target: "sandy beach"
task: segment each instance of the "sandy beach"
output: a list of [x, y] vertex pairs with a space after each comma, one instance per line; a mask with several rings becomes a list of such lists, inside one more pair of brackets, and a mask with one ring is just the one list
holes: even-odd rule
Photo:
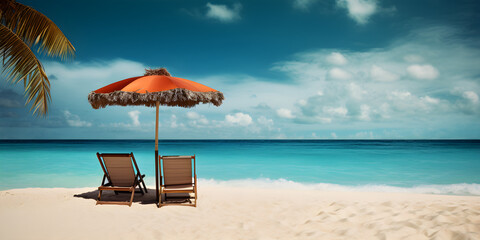
[[[299, 239], [326, 240], [480, 240], [480, 16], [480, 0], [447, 1], [314, 0], [262, 1], [130, 1], [0, 0], [0, 240], [136, 240], [295, 240]], [[158, 206], [158, 190], [162, 193], [186, 195], [176, 206]], [[136, 187], [148, 189], [148, 193], [131, 194]]]
[[306, 190], [271, 189], [210, 186], [199, 186], [199, 194], [198, 207], [169, 206], [157, 208], [154, 202], [154, 192], [152, 188], [147, 195], [136, 194], [133, 207], [114, 205], [94, 205], [97, 192], [95, 188], [84, 188], [66, 189], [62, 188], [14, 189], [0, 192], [0, 239], [480, 239], [480, 196], [453, 196], [399, 193], [337, 192]]

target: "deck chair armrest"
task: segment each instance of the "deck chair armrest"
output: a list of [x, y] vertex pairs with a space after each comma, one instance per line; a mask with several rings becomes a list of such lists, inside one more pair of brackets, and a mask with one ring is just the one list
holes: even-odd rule
[[133, 187], [124, 187], [108, 186], [102, 186], [98, 187], [98, 190], [103, 190], [120, 191], [130, 191], [130, 192], [135, 190], [135, 188]]

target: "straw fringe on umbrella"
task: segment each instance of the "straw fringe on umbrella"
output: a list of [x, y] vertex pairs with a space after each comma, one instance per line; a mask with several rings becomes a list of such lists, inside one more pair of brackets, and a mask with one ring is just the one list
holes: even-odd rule
[[155, 107], [157, 100], [161, 105], [168, 106], [174, 106], [190, 108], [200, 103], [210, 103], [216, 106], [220, 106], [224, 98], [222, 92], [196, 92], [185, 89], [178, 88], [160, 92], [153, 92], [141, 93], [117, 91], [110, 93], [99, 93], [91, 92], [88, 97], [88, 99], [93, 108], [97, 109], [105, 107], [109, 105], [129, 106], [132, 105], [143, 105], [149, 107]]
[[[210, 103], [219, 107], [224, 99], [223, 93], [212, 89], [214, 91], [202, 92], [194, 91], [182, 88], [175, 88], [158, 92], [148, 92], [142, 93], [118, 90], [111, 92], [101, 93], [97, 93], [98, 90], [92, 92], [88, 95], [88, 99], [93, 108], [96, 109], [103, 108], [109, 105], [129, 106], [132, 105], [143, 105], [148, 107], [152, 107], [156, 106], [156, 102], [160, 102], [160, 105], [171, 106], [176, 106], [190, 108], [200, 103]], [[164, 67], [159, 69], [146, 69], [146, 72], [144, 76], [161, 76], [172, 77]], [[137, 80], [142, 77], [140, 77], [125, 79], [125, 83]]]

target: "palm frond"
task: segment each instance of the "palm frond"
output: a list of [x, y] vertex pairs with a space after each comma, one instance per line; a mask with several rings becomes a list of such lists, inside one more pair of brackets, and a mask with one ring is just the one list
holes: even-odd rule
[[41, 13], [30, 7], [19, 3], [15, 3], [15, 8], [12, 14], [5, 15], [3, 19], [7, 27], [20, 37], [29, 47], [36, 46], [39, 52], [51, 56], [57, 56], [64, 60], [70, 57], [73, 57], [75, 53], [75, 49], [59, 28], [47, 17]]
[[21, 81], [24, 82], [26, 100], [26, 104], [32, 102], [31, 111], [38, 116], [45, 116], [48, 111], [48, 103], [50, 99], [50, 84], [42, 65], [28, 46], [13, 32], [8, 28], [0, 24], [0, 56], [4, 62], [2, 74], [6, 76], [7, 80], [15, 84]]
[[0, 2], [0, 18], [2, 21], [3, 22], [7, 20], [8, 19], [10, 19], [13, 12], [13, 10], [15, 7], [15, 1], [13, 0], [3, 0], [1, 1]]

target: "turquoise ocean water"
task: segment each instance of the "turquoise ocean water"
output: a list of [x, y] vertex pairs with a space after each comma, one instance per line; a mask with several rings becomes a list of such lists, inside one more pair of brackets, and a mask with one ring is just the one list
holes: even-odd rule
[[[298, 188], [328, 190], [409, 192], [443, 194], [480, 195], [480, 140], [160, 140], [159, 152], [163, 155], [197, 155], [197, 174], [200, 179], [200, 184], [224, 184], [255, 187]], [[100, 184], [102, 172], [95, 152], [133, 152], [143, 174], [147, 175], [147, 184], [154, 188], [154, 142], [150, 140], [1, 140], [0, 145], [0, 190], [33, 187], [95, 187]]]

